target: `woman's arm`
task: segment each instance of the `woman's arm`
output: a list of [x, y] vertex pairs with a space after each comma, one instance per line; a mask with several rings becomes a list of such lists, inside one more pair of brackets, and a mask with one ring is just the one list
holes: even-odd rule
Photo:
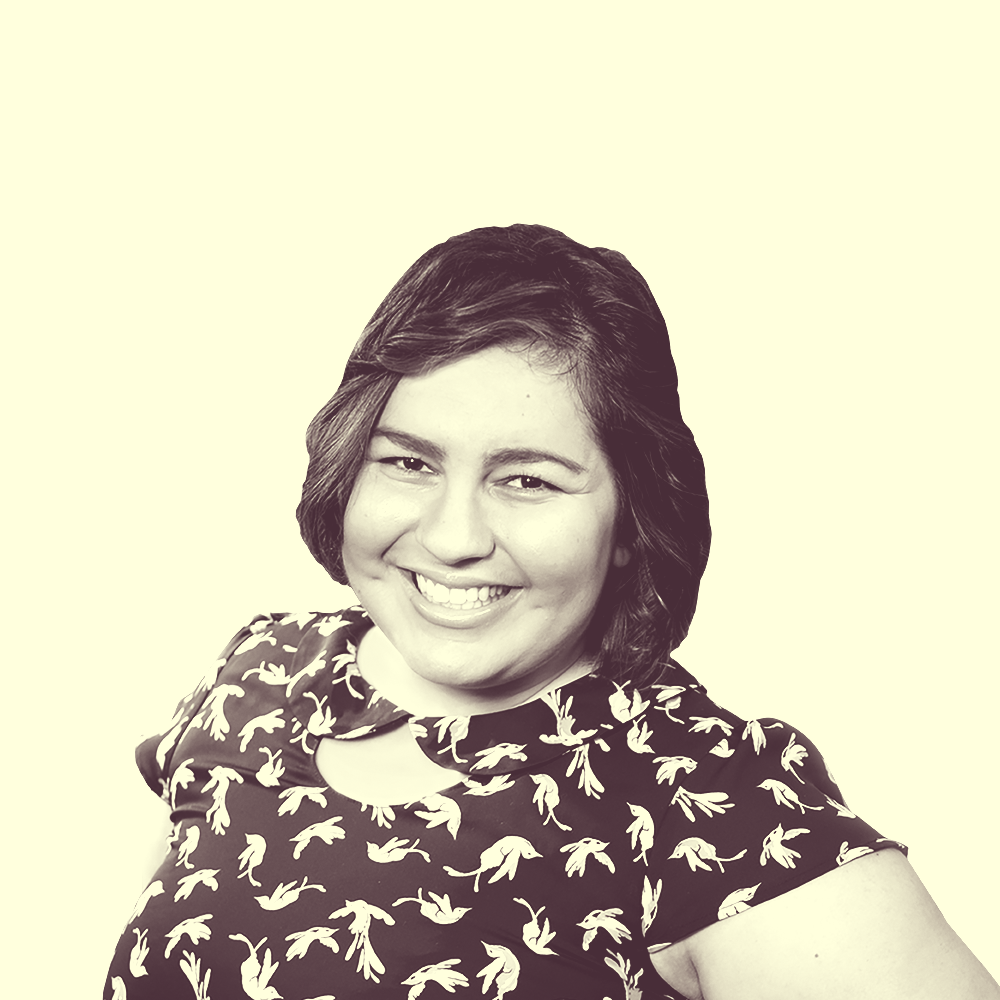
[[1000, 1000], [1000, 988], [946, 922], [903, 855], [896, 850], [885, 850], [863, 857], [784, 894], [707, 928], [650, 957], [656, 969], [671, 986], [698, 1000]]

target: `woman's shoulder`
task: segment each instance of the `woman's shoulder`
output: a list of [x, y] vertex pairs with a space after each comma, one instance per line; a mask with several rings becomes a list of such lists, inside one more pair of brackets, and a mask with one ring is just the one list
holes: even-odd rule
[[215, 660], [207, 664], [192, 690], [181, 699], [165, 727], [154, 735], [143, 739], [136, 749], [137, 765], [148, 785], [159, 794], [164, 794], [174, 748], [189, 725], [197, 725], [212, 713], [218, 714], [231, 694], [243, 700], [244, 685], [249, 677], [257, 677], [264, 690], [287, 690], [293, 686], [300, 691], [305, 687], [296, 681], [297, 672], [307, 679], [316, 673], [318, 666], [339, 655], [345, 660], [352, 658], [357, 641], [370, 624], [367, 614], [358, 605], [329, 612], [286, 612], [258, 614], [232, 636]]

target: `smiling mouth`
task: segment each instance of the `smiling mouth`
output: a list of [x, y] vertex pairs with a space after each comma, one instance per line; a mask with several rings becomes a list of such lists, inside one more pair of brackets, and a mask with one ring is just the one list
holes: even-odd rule
[[506, 586], [495, 585], [466, 588], [449, 588], [428, 579], [413, 571], [412, 578], [417, 588], [428, 601], [437, 606], [454, 610], [473, 610], [487, 606], [502, 599], [514, 588]]

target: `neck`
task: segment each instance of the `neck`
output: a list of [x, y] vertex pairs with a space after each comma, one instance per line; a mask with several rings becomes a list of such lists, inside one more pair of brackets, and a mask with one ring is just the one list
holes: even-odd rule
[[375, 625], [362, 638], [358, 647], [357, 666], [364, 679], [382, 695], [399, 707], [418, 717], [470, 716], [498, 712], [527, 703], [592, 672], [596, 666], [594, 659], [583, 655], [582, 649], [574, 652], [569, 658], [566, 666], [554, 673], [543, 671], [540, 681], [538, 672], [487, 688], [462, 688], [439, 684], [422, 677], [411, 668], [383, 632]]

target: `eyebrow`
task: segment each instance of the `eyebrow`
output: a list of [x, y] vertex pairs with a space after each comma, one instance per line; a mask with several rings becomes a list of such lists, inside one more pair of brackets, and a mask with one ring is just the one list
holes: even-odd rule
[[[562, 466], [573, 474], [582, 474], [588, 471], [585, 467], [569, 458], [554, 453], [532, 448], [505, 448], [489, 453], [486, 458], [486, 466], [490, 468], [511, 464], [551, 462]], [[446, 454], [439, 446], [418, 436], [380, 425], [373, 432], [372, 437], [383, 437], [400, 447], [423, 454], [435, 461], [442, 462]]]

